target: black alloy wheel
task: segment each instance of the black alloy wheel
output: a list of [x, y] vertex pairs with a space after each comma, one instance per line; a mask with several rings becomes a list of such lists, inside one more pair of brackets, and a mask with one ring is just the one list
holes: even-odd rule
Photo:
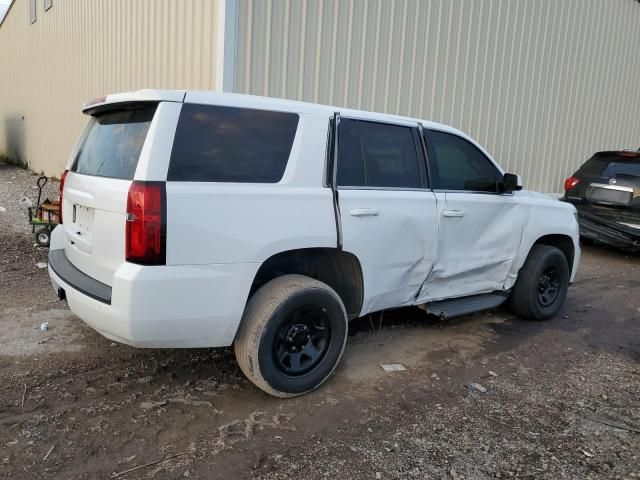
[[539, 280], [537, 290], [537, 295], [538, 301], [543, 308], [553, 304], [559, 294], [561, 286], [561, 280], [557, 268], [551, 266], [544, 271]]
[[544, 320], [552, 318], [558, 314], [565, 300], [570, 281], [571, 271], [567, 257], [564, 252], [554, 246], [542, 244], [534, 244], [523, 266], [518, 273], [518, 277], [511, 294], [510, 303], [512, 310], [521, 317], [536, 320]]
[[250, 297], [234, 342], [234, 350], [241, 370], [257, 387], [272, 395], [283, 398], [292, 397], [309, 392], [317, 388], [333, 373], [343, 353], [347, 341], [348, 319], [342, 298], [329, 285], [307, 276], [296, 274], [288, 274], [273, 279], [262, 286]]
[[278, 329], [273, 347], [273, 352], [274, 361], [280, 371], [289, 376], [296, 377], [306, 374], [322, 361], [329, 347], [331, 336], [331, 326], [326, 310], [320, 306], [306, 305], [292, 311]]

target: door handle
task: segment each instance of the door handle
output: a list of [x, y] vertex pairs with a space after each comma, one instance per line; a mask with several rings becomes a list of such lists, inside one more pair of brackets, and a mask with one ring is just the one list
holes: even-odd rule
[[374, 216], [378, 216], [380, 212], [376, 209], [372, 208], [357, 208], [355, 209], [350, 210], [350, 215], [355, 217]]
[[463, 217], [464, 215], [464, 211], [458, 210], [447, 210], [443, 211], [443, 216], [446, 217]]

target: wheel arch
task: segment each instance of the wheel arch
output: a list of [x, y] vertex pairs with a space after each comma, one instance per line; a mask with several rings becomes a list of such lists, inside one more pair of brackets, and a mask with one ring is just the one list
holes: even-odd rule
[[287, 250], [274, 254], [262, 263], [255, 275], [249, 293], [249, 298], [263, 285], [273, 279], [283, 275], [292, 274], [300, 274], [314, 278], [328, 285], [336, 291], [342, 300], [350, 320], [357, 317], [361, 311], [364, 297], [364, 284], [362, 270], [359, 260], [354, 254], [333, 248], [318, 247]]
[[549, 234], [539, 237], [531, 246], [529, 251], [536, 245], [546, 245], [558, 248], [564, 255], [569, 266], [569, 271], [572, 272], [573, 270], [576, 252], [574, 242], [571, 236], [563, 234]]

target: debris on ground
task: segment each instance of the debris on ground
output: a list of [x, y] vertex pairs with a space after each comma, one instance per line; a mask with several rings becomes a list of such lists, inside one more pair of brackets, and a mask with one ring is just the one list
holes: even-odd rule
[[148, 402], [144, 402], [140, 403], [140, 407], [144, 410], [148, 410], [167, 405], [167, 401], [150, 401]]
[[55, 447], [55, 444], [51, 446], [51, 447], [47, 452], [43, 459], [43, 462], [47, 460], [53, 451]]
[[42, 324], [41, 322], [40, 329], [41, 331], [45, 331], [49, 330], [49, 323], [47, 322], [43, 322]]
[[6, 210], [6, 208], [5, 207], [1, 207], [0, 205], [0, 212], [5, 212]]
[[35, 265], [40, 269], [44, 269], [48, 266], [46, 262], [39, 262]]
[[596, 418], [589, 416], [585, 416], [585, 418], [594, 422], [604, 425], [609, 426], [615, 429], [631, 432], [638, 433], [640, 434], [640, 429], [638, 428], [631, 427], [627, 425], [608, 421]]
[[467, 386], [469, 386], [469, 388], [473, 389], [481, 393], [486, 393], [487, 391], [487, 389], [483, 386], [481, 384], [475, 383], [471, 383]]
[[587, 457], [589, 458], [594, 457], [592, 456], [594, 455], [589, 452], [583, 449], [579, 449], [581, 453], [582, 453]]
[[488, 371], [488, 375], [495, 378], [496, 377], [498, 376], [495, 372], [491, 371]]
[[401, 364], [380, 364], [381, 368], [386, 372], [404, 371], [407, 370], [405, 366]]
[[26, 197], [22, 197], [19, 202], [19, 205], [24, 208], [29, 208], [33, 207], [34, 204], [33, 203], [29, 198], [25, 196]]
[[186, 451], [179, 453], [142, 465], [135, 467], [119, 472], [112, 474], [110, 478], [117, 478], [130, 472], [136, 471], [142, 469], [170, 460], [174, 459], [181, 456], [187, 455], [190, 451]]

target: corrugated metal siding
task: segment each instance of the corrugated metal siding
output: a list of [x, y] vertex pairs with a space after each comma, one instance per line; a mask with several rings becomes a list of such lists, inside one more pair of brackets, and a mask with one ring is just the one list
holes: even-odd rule
[[562, 180], [592, 153], [602, 149], [640, 147], [640, 4], [629, 0], [238, 0], [236, 92], [275, 96], [418, 117], [450, 124], [476, 137], [506, 169], [523, 175], [526, 187], [545, 191], [561, 191]]
[[15, 0], [0, 29], [0, 153], [16, 147], [32, 169], [59, 176], [74, 143], [86, 121], [80, 110], [84, 101], [113, 92], [146, 88], [211, 89], [221, 88], [216, 84], [217, 48], [218, 3], [210, 0], [71, 0], [57, 1], [45, 13], [42, 1], [37, 2], [37, 20], [32, 26], [29, 22], [29, 0]]

